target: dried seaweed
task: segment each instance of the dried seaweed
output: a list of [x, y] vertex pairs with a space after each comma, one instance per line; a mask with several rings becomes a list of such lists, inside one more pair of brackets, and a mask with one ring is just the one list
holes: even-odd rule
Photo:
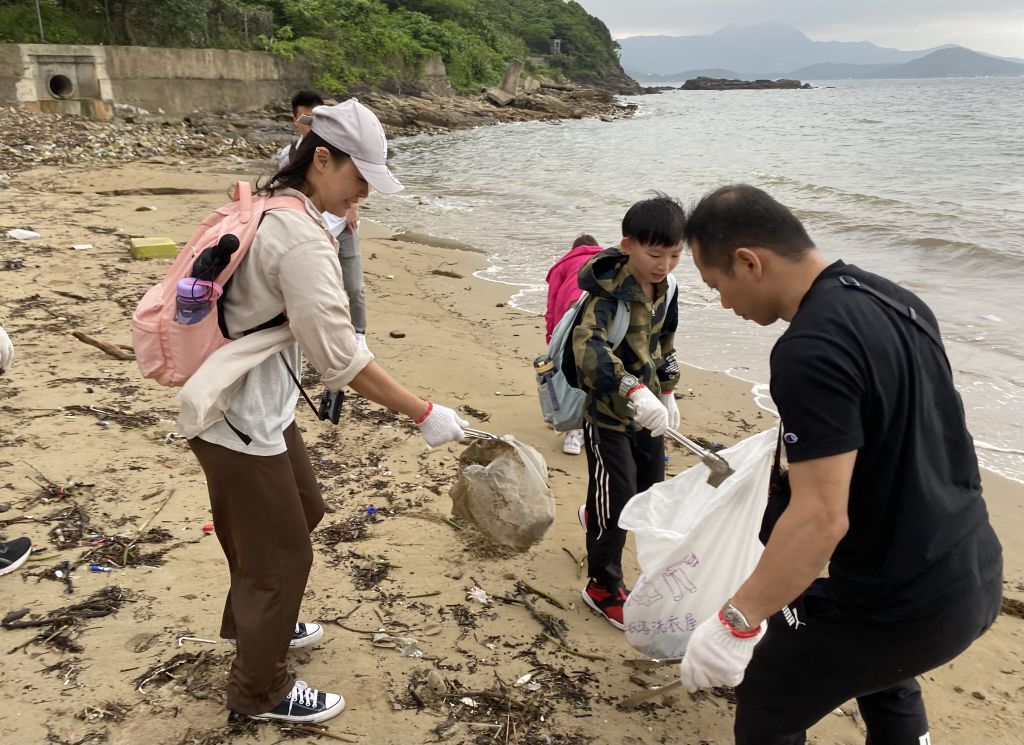
[[26, 642], [14, 648], [11, 652], [34, 643], [49, 645], [71, 652], [83, 652], [83, 648], [75, 642], [88, 620], [107, 616], [116, 613], [124, 603], [133, 601], [135, 596], [130, 591], [118, 586], [108, 586], [94, 593], [82, 602], [50, 611], [43, 617], [34, 619], [3, 621], [2, 626], [6, 629], [40, 628], [37, 634]]
[[26, 578], [31, 577], [35, 578], [37, 582], [43, 579], [47, 579], [60, 582], [64, 584], [66, 593], [71, 594], [74, 590], [72, 575], [73, 566], [66, 560], [52, 566], [45, 566], [36, 571], [25, 571], [22, 576]]
[[196, 652], [181, 652], [166, 661], [157, 662], [134, 680], [135, 687], [141, 693], [173, 682], [184, 690], [191, 697], [200, 700], [210, 699], [221, 700], [225, 693], [230, 662], [234, 656], [234, 652], [212, 653], [208, 650]]
[[409, 687], [409, 698], [398, 702], [408, 708], [421, 708], [431, 706], [445, 710], [449, 716], [446, 721], [434, 729], [434, 733], [441, 738], [453, 735], [456, 724], [461, 724], [470, 730], [485, 732], [487, 741], [544, 742], [586, 742], [571, 735], [562, 736], [551, 732], [547, 723], [557, 703], [566, 702], [576, 711], [590, 711], [590, 698], [583, 686], [595, 683], [596, 679], [588, 671], [570, 678], [563, 670], [537, 664], [528, 685], [509, 685], [498, 679], [493, 687], [485, 689], [467, 689], [456, 680], [446, 682], [446, 691], [437, 691], [437, 698], [420, 696], [415, 691], [423, 690], [421, 674]]
[[356, 515], [317, 529], [314, 535], [314, 542], [330, 547], [334, 547], [339, 543], [355, 542], [367, 538], [367, 524], [374, 521], [368, 513], [361, 513]]
[[86, 722], [99, 721], [110, 721], [116, 723], [122, 723], [126, 718], [132, 706], [116, 702], [105, 702], [98, 705], [88, 705], [80, 712], [76, 714], [76, 718]]
[[106, 732], [89, 732], [79, 739], [74, 741], [65, 739], [56, 732], [48, 728], [47, 742], [56, 745], [94, 745], [98, 743], [102, 743], [108, 741], [108, 736]]
[[160, 420], [157, 412], [153, 410], [142, 412], [123, 411], [109, 407], [100, 408], [91, 406], [79, 405], [68, 405], [63, 407], [64, 411], [94, 416], [102, 422], [112, 421], [126, 428], [155, 426]]
[[167, 529], [156, 527], [150, 529], [140, 537], [134, 539], [126, 536], [102, 536], [92, 541], [93, 547], [79, 557], [74, 566], [97, 564], [122, 568], [126, 567], [145, 566], [153, 567], [162, 565], [165, 561], [165, 556], [167, 552], [183, 544], [183, 542], [154, 551], [145, 552], [140, 548], [140, 544], [155, 543], [166, 543], [174, 538]]
[[366, 590], [374, 588], [388, 576], [390, 568], [387, 564], [372, 564], [369, 566], [357, 566], [352, 569], [351, 574], [354, 588], [358, 590]]
[[63, 687], [73, 686], [82, 686], [77, 683], [77, 677], [79, 672], [86, 667], [81, 664], [81, 659], [77, 657], [73, 657], [68, 659], [63, 659], [52, 665], [46, 667], [40, 672], [47, 673], [56, 672], [63, 680]]
[[1020, 600], [1008, 598], [1004, 596], [1002, 600], [1001, 613], [1019, 618], [1024, 619], [1024, 603]]
[[52, 544], [59, 549], [65, 549], [80, 546], [85, 536], [98, 534], [96, 529], [89, 524], [89, 517], [84, 508], [73, 499], [68, 505], [46, 516], [45, 521], [59, 523], [48, 532]]

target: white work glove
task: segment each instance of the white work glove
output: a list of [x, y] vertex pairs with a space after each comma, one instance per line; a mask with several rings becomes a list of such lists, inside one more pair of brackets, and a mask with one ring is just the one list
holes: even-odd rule
[[680, 414], [677, 402], [672, 391], [663, 391], [659, 396], [662, 404], [666, 410], [668, 417], [668, 428], [675, 430], [679, 429], [680, 421]]
[[667, 430], [669, 418], [666, 409], [655, 395], [645, 385], [640, 385], [629, 394], [628, 399], [634, 409], [636, 422], [650, 431], [651, 435], [655, 437], [663, 435]]
[[719, 686], [735, 687], [741, 683], [757, 643], [763, 639], [768, 621], [762, 621], [758, 635], [748, 638], [738, 638], [717, 614], [697, 626], [690, 638], [683, 658], [680, 664], [680, 677], [682, 684], [688, 691]]
[[0, 374], [4, 373], [14, 361], [14, 347], [6, 331], [0, 325]]
[[446, 443], [465, 439], [464, 427], [469, 427], [469, 422], [460, 418], [455, 411], [447, 407], [428, 402], [428, 411], [415, 423], [429, 447], [437, 447]]

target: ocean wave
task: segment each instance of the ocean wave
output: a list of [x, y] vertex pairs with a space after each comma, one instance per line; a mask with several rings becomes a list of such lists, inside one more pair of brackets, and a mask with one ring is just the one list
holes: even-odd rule
[[1024, 276], [1024, 255], [1011, 251], [966, 241], [928, 236], [907, 239], [906, 244], [911, 247], [923, 251], [945, 263], [955, 263], [960, 271], [965, 272], [975, 270], [980, 272], [991, 271], [999, 271], [1002, 281], [1012, 280], [1015, 275]]
[[767, 184], [789, 187], [798, 192], [811, 193], [817, 195], [828, 195], [840, 202], [853, 203], [870, 206], [909, 208], [909, 204], [903, 201], [882, 196], [851, 191], [826, 184], [816, 183], [777, 174], [753, 173]]

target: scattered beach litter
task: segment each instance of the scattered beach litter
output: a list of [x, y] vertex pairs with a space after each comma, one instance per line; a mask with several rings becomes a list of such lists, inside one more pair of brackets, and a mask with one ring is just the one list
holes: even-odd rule
[[15, 240], [24, 241], [38, 239], [42, 237], [38, 232], [25, 229], [11, 229], [6, 232], [7, 237]]
[[420, 649], [418, 640], [414, 637], [402, 636], [396, 636], [382, 631], [374, 633], [372, 640], [373, 646], [378, 647], [389, 648], [397, 650], [402, 656], [418, 658], [423, 656], [423, 651]]

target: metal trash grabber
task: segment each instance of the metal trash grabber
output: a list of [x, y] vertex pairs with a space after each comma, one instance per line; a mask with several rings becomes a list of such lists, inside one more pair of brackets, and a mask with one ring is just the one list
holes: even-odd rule
[[669, 683], [654, 688], [646, 689], [628, 696], [620, 701], [617, 706], [621, 709], [633, 709], [638, 707], [639, 705], [664, 694], [682, 687], [682, 681], [677, 679]]
[[[668, 428], [665, 434], [679, 444], [682, 445], [700, 458], [702, 462], [710, 471], [707, 482], [711, 487], [716, 488], [735, 472], [724, 458], [702, 447], [672, 428]], [[628, 402], [628, 407], [636, 413], [636, 407], [634, 403]]]
[[699, 457], [704, 465], [708, 467], [709, 471], [707, 482], [710, 486], [716, 488], [724, 482], [735, 471], [723, 457], [702, 447], [672, 428], [667, 428], [666, 435]]
[[499, 436], [480, 430], [467, 427], [463, 427], [463, 431], [468, 439], [488, 439], [501, 440]]

